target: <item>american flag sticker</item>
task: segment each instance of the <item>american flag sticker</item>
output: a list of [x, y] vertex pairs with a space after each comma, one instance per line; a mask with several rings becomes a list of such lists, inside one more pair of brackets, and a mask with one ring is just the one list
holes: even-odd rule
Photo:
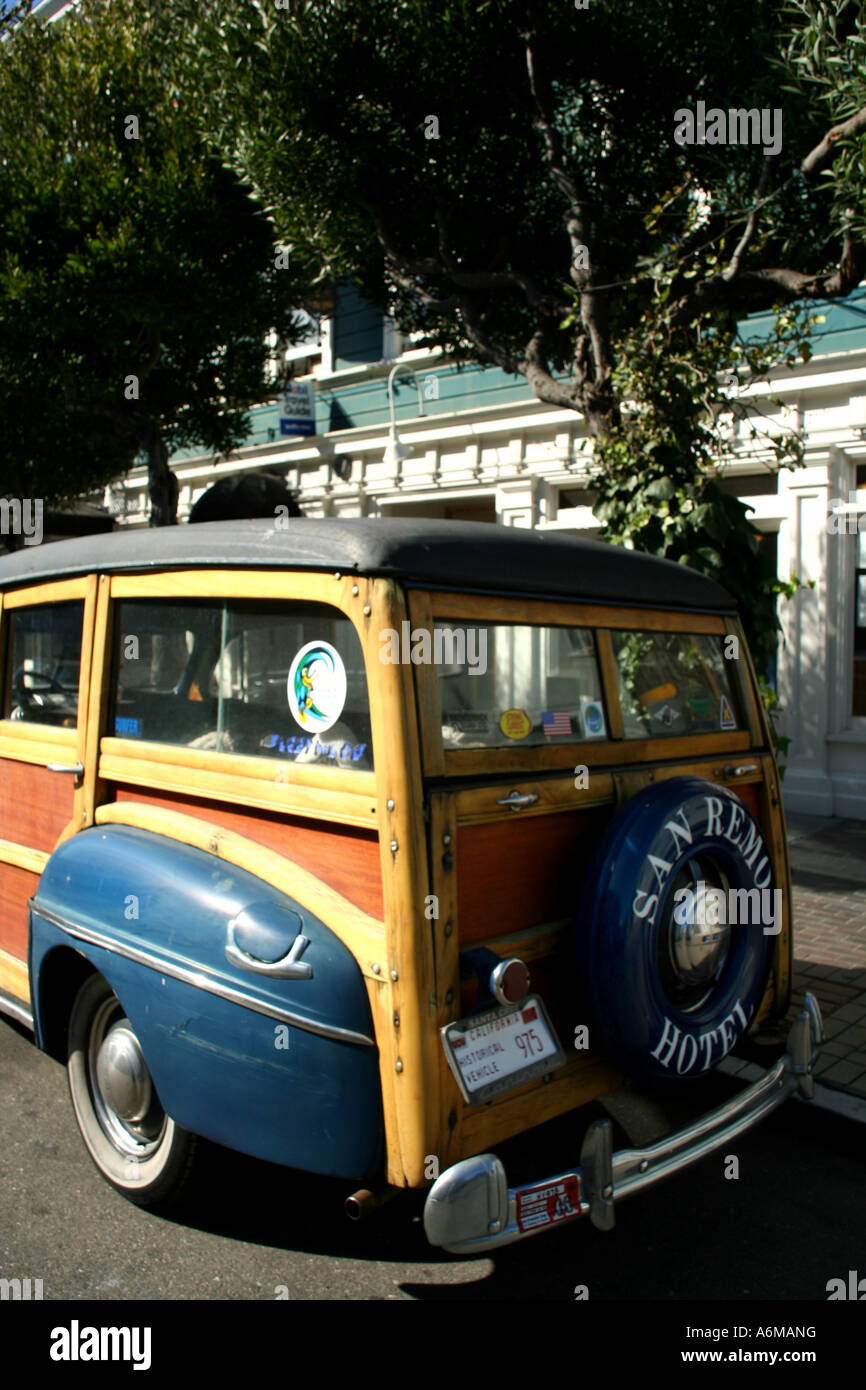
[[542, 725], [545, 736], [549, 737], [564, 736], [568, 737], [572, 734], [571, 717], [567, 711], [543, 711], [542, 716]]

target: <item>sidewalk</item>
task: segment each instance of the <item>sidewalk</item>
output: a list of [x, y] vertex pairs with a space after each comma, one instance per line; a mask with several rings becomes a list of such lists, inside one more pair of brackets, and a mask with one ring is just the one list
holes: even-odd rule
[[824, 1016], [826, 1039], [814, 1074], [823, 1085], [866, 1098], [866, 822], [834, 819], [822, 821], [792, 816], [788, 825], [793, 884], [794, 940], [794, 989], [790, 1018], [797, 1013], [807, 988], [817, 996]]
[[[852, 1105], [840, 1093], [853, 1097], [859, 1118], [866, 1120], [866, 822], [792, 815], [788, 817], [788, 836], [792, 868], [794, 929], [794, 973], [792, 1001], [787, 1023], [791, 1022], [802, 1007], [806, 989], [820, 1001], [826, 1036], [814, 1073], [830, 1109]], [[749, 1082], [761, 1076], [754, 1063], [733, 1057], [722, 1062], [722, 1069]]]

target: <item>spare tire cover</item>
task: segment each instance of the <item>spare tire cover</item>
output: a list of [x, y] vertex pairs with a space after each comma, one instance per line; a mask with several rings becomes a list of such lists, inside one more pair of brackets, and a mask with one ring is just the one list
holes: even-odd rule
[[576, 928], [579, 990], [592, 1049], [613, 1057], [625, 1071], [654, 1079], [692, 1079], [716, 1066], [750, 1025], [765, 990], [776, 936], [782, 928], [781, 893], [774, 884], [771, 859], [758, 826], [744, 805], [730, 790], [698, 778], [682, 776], [654, 785], [637, 794], [613, 820], [596, 848], [585, 875]]

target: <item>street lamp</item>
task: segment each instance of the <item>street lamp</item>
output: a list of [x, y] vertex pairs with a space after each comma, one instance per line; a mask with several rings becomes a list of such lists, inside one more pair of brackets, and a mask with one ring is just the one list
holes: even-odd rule
[[406, 459], [412, 456], [413, 452], [410, 446], [404, 444], [399, 437], [396, 427], [394, 395], [394, 381], [397, 373], [410, 377], [415, 380], [418, 393], [419, 415], [423, 416], [423, 403], [420, 384], [415, 373], [401, 364], [396, 364], [388, 374], [388, 389], [390, 420], [389, 440], [384, 453], [384, 463], [396, 468]]

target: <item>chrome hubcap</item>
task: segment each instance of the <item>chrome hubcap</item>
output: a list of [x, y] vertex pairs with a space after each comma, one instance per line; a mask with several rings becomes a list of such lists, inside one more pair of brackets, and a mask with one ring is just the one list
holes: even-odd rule
[[724, 911], [720, 911], [718, 896], [722, 890], [707, 887], [705, 883], [680, 913], [674, 912], [671, 928], [671, 951], [675, 970], [682, 983], [691, 986], [702, 985], [713, 979], [727, 955], [730, 933]]
[[104, 1134], [125, 1158], [142, 1161], [156, 1150], [165, 1130], [167, 1120], [156, 1093], [138, 1040], [116, 999], [112, 997], [102, 1003], [95, 1014], [91, 1028], [88, 1056], [88, 1074], [94, 1109]]
[[122, 1121], [133, 1124], [142, 1122], [150, 1109], [152, 1097], [152, 1085], [137, 1039], [124, 1020], [113, 1026], [104, 1039], [99, 1050], [96, 1066], [98, 1083], [105, 1101]]
[[663, 984], [672, 1003], [683, 1012], [694, 1011], [709, 998], [727, 960], [731, 944], [731, 933], [727, 918], [728, 884], [716, 865], [710, 862], [691, 859], [682, 869], [671, 889], [659, 933], [659, 965]]

